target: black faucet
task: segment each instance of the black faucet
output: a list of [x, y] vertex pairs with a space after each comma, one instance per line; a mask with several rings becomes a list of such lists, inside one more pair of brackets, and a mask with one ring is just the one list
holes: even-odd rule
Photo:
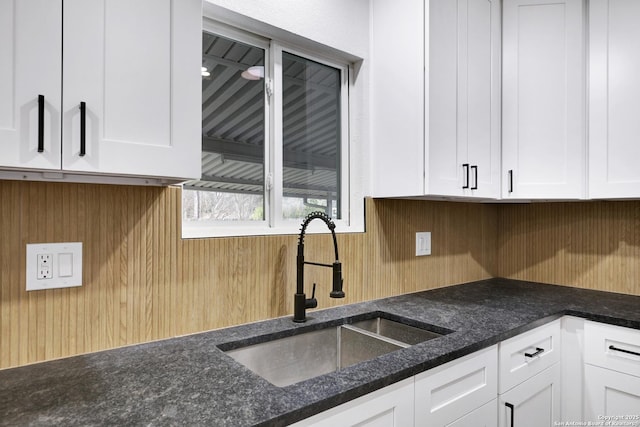
[[[304, 265], [307, 264], [331, 268], [333, 269], [333, 288], [330, 294], [330, 298], [344, 298], [345, 294], [342, 289], [343, 283], [341, 264], [339, 260], [337, 242], [335, 232], [335, 224], [328, 215], [321, 211], [317, 211], [309, 214], [303, 221], [299, 237], [297, 249], [297, 289], [294, 298], [294, 314], [293, 321], [299, 323], [306, 322], [306, 308], [317, 308], [317, 301], [315, 297], [315, 291], [316, 285], [314, 282], [311, 298], [307, 299], [304, 290]], [[315, 219], [322, 219], [328, 227], [332, 234], [335, 253], [335, 261], [331, 264], [326, 264], [304, 261], [304, 238], [306, 229], [309, 223]]]

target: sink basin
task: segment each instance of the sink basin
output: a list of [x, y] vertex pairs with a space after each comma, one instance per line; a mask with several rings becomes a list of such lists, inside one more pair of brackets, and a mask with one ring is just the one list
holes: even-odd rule
[[411, 326], [382, 317], [378, 316], [372, 318], [323, 329], [310, 331], [283, 338], [275, 339], [243, 347], [226, 350], [225, 353], [254, 372], [273, 384], [280, 387], [339, 370], [344, 368], [414, 344], [438, 337], [442, 334]]
[[353, 326], [382, 336], [391, 339], [407, 344], [412, 345], [442, 336], [444, 334], [408, 325], [382, 317], [376, 317], [374, 318], [353, 323]]

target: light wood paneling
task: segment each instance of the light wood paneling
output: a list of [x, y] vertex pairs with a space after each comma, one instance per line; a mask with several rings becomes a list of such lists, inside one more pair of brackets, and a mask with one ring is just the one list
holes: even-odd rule
[[600, 201], [596, 202], [546, 203], [501, 206], [499, 210], [499, 225], [498, 276], [629, 294], [640, 295], [640, 201]]
[[[295, 235], [184, 240], [180, 238], [180, 189], [168, 188], [0, 181], [0, 368], [4, 368], [291, 314], [295, 289], [295, 258], [297, 239]], [[314, 281], [318, 283], [317, 296], [321, 308], [490, 277], [495, 266], [496, 228], [496, 208], [476, 204], [389, 200], [367, 200], [367, 233], [338, 234], [339, 249], [344, 271], [346, 299], [334, 300], [327, 297], [331, 284], [331, 270], [309, 266], [305, 268], [307, 290]], [[83, 287], [31, 292], [25, 292], [25, 250], [27, 243], [83, 241]], [[305, 239], [306, 259], [323, 262], [332, 262], [332, 240], [326, 235], [310, 235]], [[413, 257], [415, 231], [432, 231], [434, 248], [432, 257]]]
[[[0, 368], [4, 368], [291, 314], [295, 287], [295, 256], [297, 235], [183, 240], [180, 236], [180, 189], [166, 188], [0, 181]], [[346, 298], [338, 301], [328, 298], [331, 282], [330, 270], [308, 266], [305, 270], [307, 291], [314, 281], [318, 283], [317, 296], [321, 308], [500, 276], [640, 295], [640, 202], [604, 202], [515, 205], [367, 199], [367, 233], [338, 234], [338, 242], [344, 273]], [[81, 241], [84, 245], [83, 287], [31, 292], [25, 292], [25, 252], [27, 243]], [[306, 259], [322, 262], [332, 262], [332, 241], [327, 235], [310, 235], [305, 239]], [[416, 231], [432, 231], [432, 256], [414, 257]]]
[[[367, 205], [367, 242], [365, 263], [370, 267], [365, 269], [364, 284], [364, 299], [372, 299], [493, 277], [497, 241], [496, 206], [468, 203], [432, 202], [408, 200], [391, 200], [373, 199]], [[430, 231], [432, 235], [432, 256], [415, 257], [415, 235], [416, 231]]]

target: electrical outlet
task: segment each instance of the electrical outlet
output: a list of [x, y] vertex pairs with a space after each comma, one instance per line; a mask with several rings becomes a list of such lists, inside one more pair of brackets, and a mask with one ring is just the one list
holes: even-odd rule
[[52, 260], [52, 254], [43, 254], [39, 253], [37, 256], [37, 280], [46, 279], [50, 279], [53, 277]]
[[422, 256], [431, 254], [431, 232], [416, 232], [416, 256]]
[[71, 242], [67, 243], [26, 244], [26, 290], [31, 291], [60, 288], [82, 286], [82, 242]]

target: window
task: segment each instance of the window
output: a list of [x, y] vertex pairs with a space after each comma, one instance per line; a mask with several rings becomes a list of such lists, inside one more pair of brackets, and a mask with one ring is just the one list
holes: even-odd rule
[[311, 211], [322, 210], [332, 217], [340, 229], [349, 226], [350, 187], [349, 140], [349, 65], [303, 50], [205, 21], [203, 36], [202, 81], [202, 179], [183, 183], [183, 237], [193, 237], [297, 233], [301, 219]]

